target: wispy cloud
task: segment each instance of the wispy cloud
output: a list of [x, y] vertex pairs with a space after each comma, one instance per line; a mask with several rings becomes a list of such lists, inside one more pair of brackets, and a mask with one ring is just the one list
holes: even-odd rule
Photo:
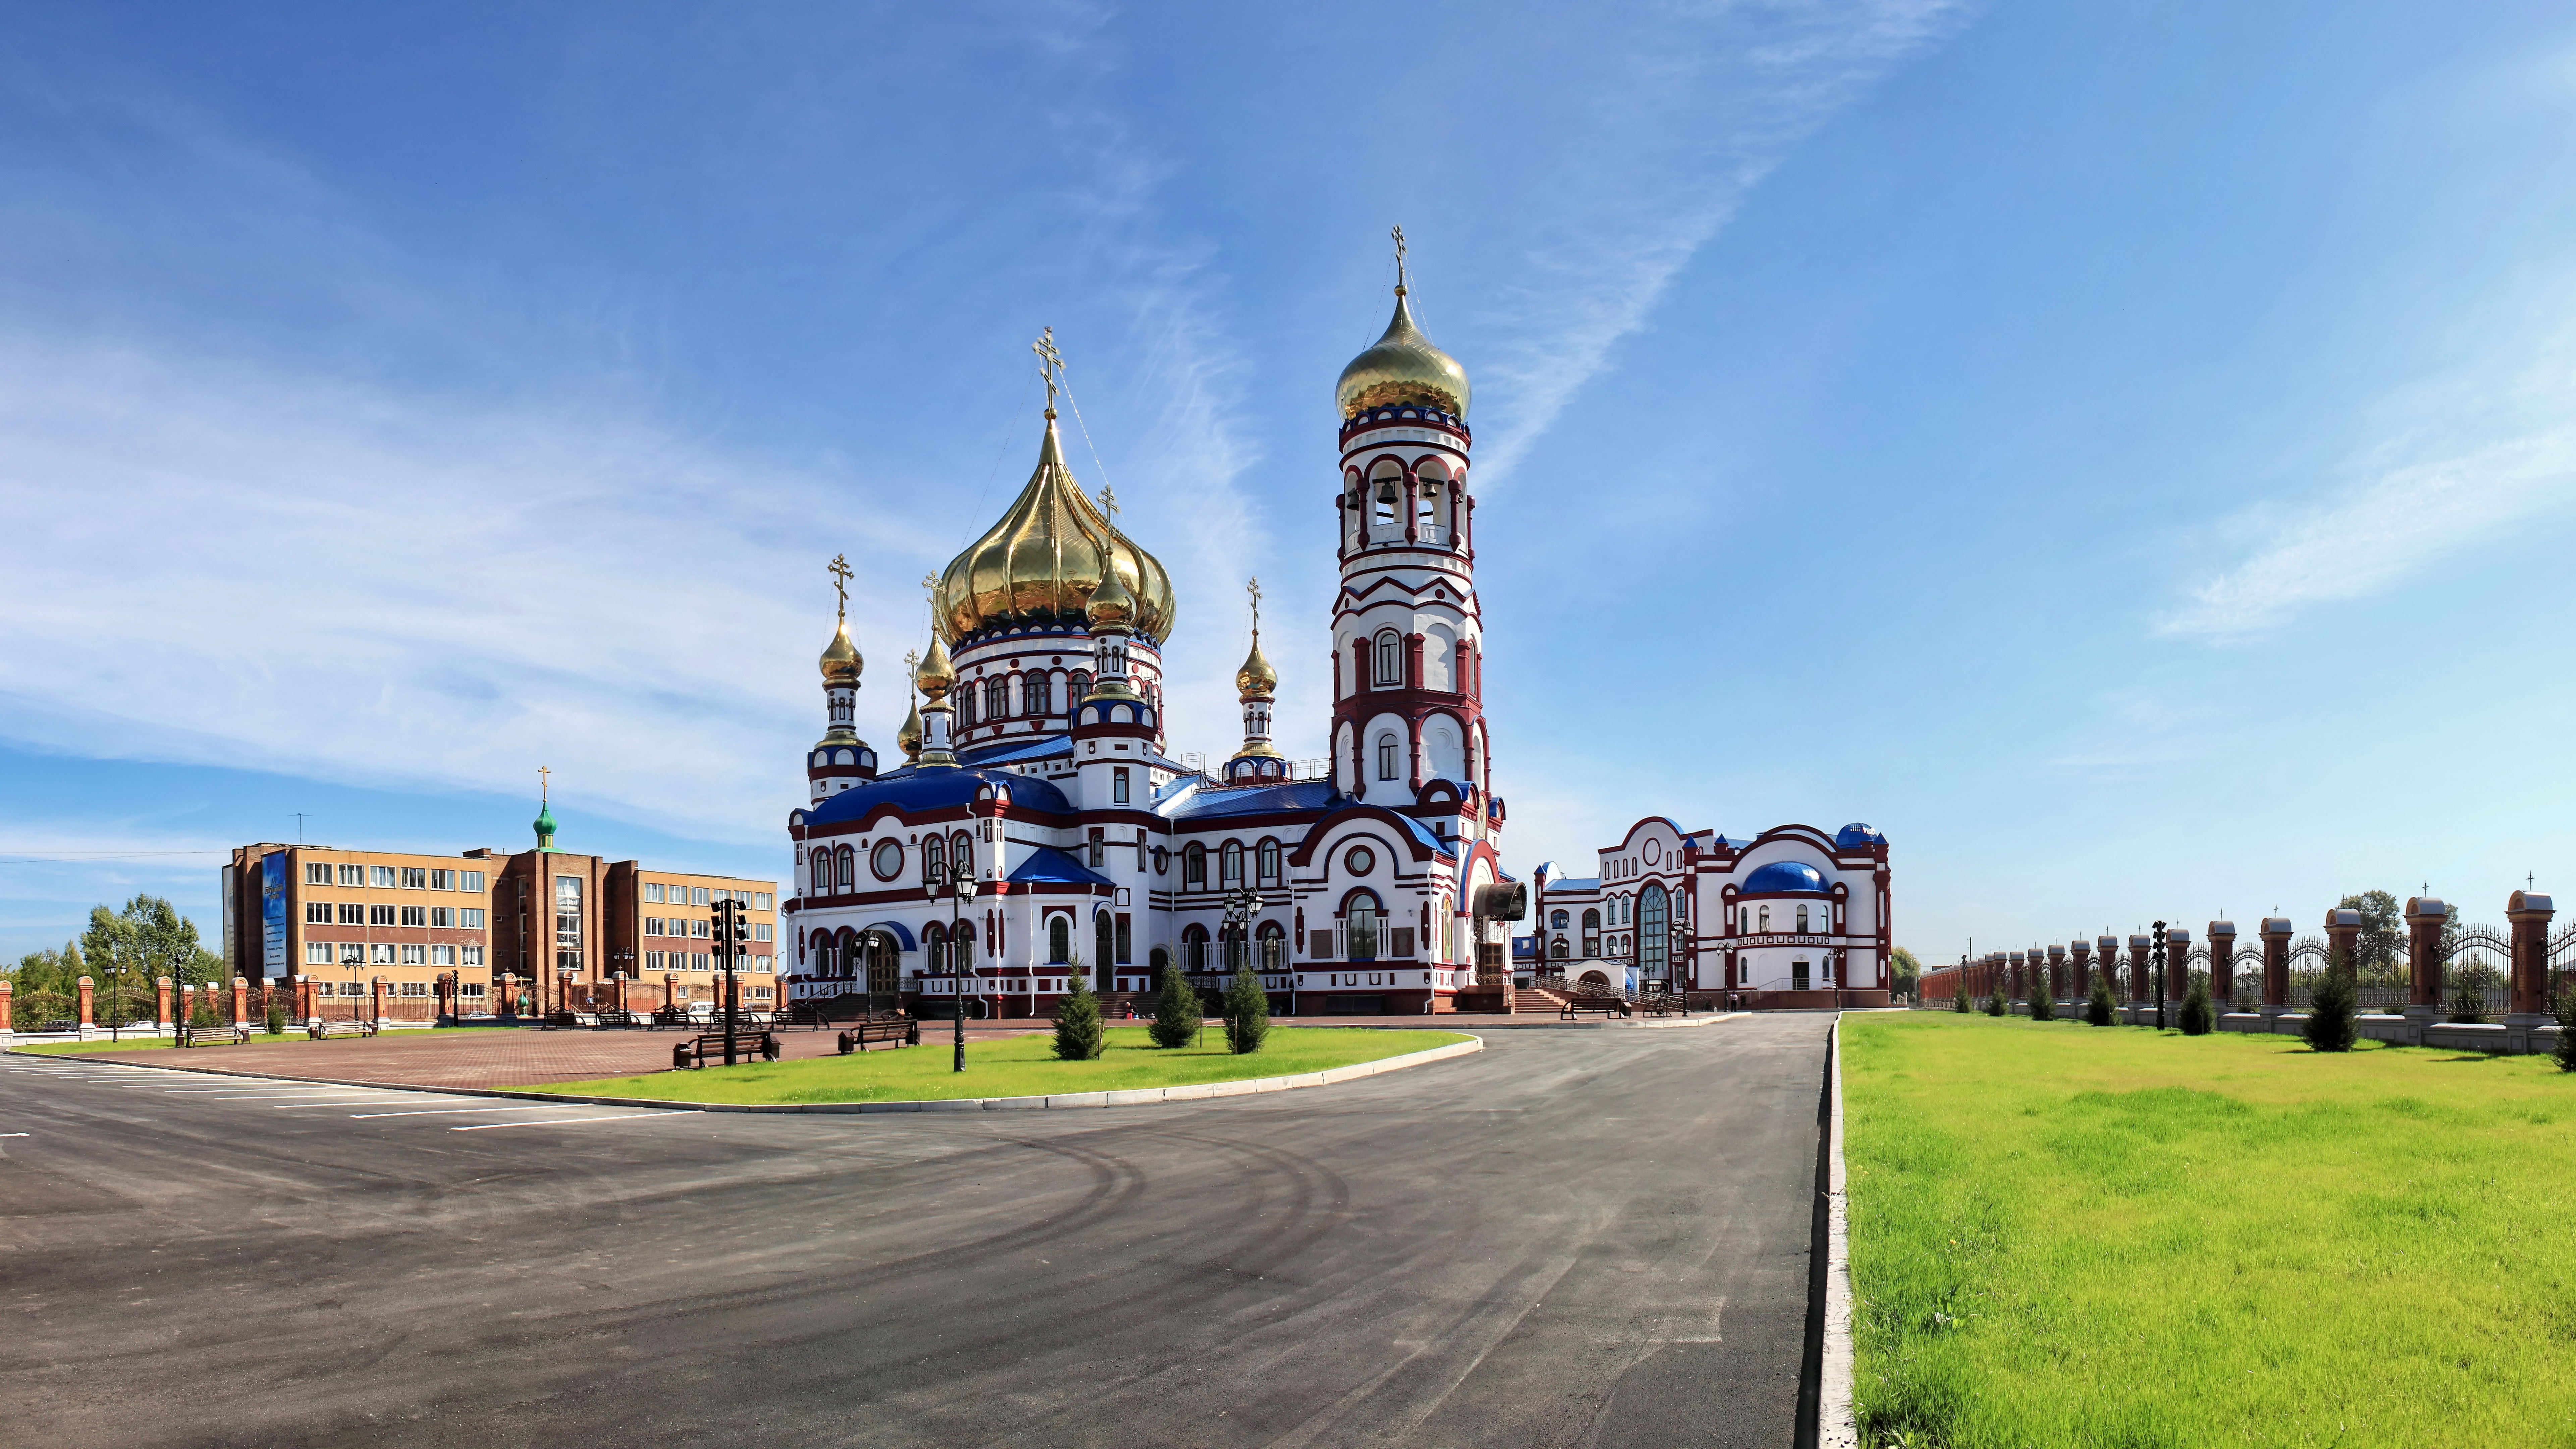
[[1949, 0], [1860, 0], [1856, 3], [1703, 4], [1661, 8], [1630, 40], [1621, 75], [1601, 89], [1607, 97], [1563, 175], [1549, 187], [1545, 222], [1528, 249], [1525, 271], [1497, 306], [1505, 347], [1477, 367], [1477, 387], [1496, 404], [1482, 411], [1508, 420], [1479, 439], [1478, 479], [1487, 487], [1499, 482], [1580, 390], [1609, 365], [1615, 344], [1644, 325], [1682, 267], [1735, 215], [1750, 192], [1808, 136], [1909, 57], [1943, 38], [1962, 22], [1967, 7]]

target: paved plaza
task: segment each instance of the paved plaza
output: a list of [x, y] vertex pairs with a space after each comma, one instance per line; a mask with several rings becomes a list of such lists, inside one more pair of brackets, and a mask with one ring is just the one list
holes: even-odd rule
[[[0, 1346], [9, 1442], [55, 1446], [697, 1444], [1662, 1446], [1791, 1444], [1806, 1337], [1819, 1093], [1828, 1015], [1736, 1018], [1697, 1030], [1495, 1031], [1475, 1056], [1322, 1089], [1171, 1106], [1037, 1113], [774, 1117], [575, 1106], [174, 1072], [151, 1066], [0, 1057], [0, 1214], [7, 1215], [13, 1331]], [[489, 1033], [577, 1044], [593, 1033]]]

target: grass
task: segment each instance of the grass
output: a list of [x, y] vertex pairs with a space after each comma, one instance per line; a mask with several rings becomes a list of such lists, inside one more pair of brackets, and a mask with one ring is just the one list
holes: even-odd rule
[[1209, 1028], [1195, 1046], [1169, 1050], [1151, 1047], [1145, 1027], [1111, 1027], [1101, 1059], [1063, 1062], [1053, 1057], [1051, 1033], [967, 1043], [967, 1071], [955, 1073], [950, 1043], [926, 1027], [922, 1046], [772, 1064], [763, 1063], [549, 1085], [541, 1090], [582, 1095], [735, 1103], [781, 1103], [943, 1099], [1043, 1095], [1219, 1082], [1313, 1072], [1437, 1047], [1468, 1039], [1455, 1032], [1273, 1027], [1262, 1051], [1244, 1056], [1227, 1052], [1220, 1029]]
[[[83, 1056], [100, 1053], [176, 1049], [176, 1043], [170, 1038], [137, 1037], [121, 1041], [103, 1039], [87, 1042], [51, 1042], [18, 1045], [11, 1049], [22, 1053]], [[444, 1037], [460, 1031], [513, 1030], [517, 1027], [469, 1026], [390, 1030], [375, 1040], [390, 1041]], [[252, 1033], [248, 1045], [264, 1045], [305, 1042], [311, 1040], [299, 1026], [283, 1034]], [[188, 1050], [222, 1051], [228, 1048], [224, 1047], [196, 1047]], [[353, 1039], [344, 1034], [331, 1040], [344, 1041]]]
[[1869, 1443], [1912, 1446], [2576, 1445], [2576, 1151], [2576, 1080], [2543, 1057], [2500, 1057], [2364, 1044], [2349, 1054], [2315, 1055], [2290, 1036], [2209, 1035], [1917, 1013], [1843, 1018], [1858, 1404]]

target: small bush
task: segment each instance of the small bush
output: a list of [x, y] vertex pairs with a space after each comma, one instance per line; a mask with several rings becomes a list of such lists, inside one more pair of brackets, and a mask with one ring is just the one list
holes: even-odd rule
[[2474, 960], [2453, 971], [2449, 981], [2448, 1020], [2457, 1023], [2484, 1023], [2487, 1019], [2487, 990], [2499, 981], [2501, 974], [2481, 960]]
[[2003, 995], [2002, 989], [1999, 985], [1991, 994], [1985, 1004], [1985, 1013], [1991, 1017], [2003, 1017], [2009, 1015], [2009, 1007]]
[[2311, 1005], [2301, 1034], [2312, 1050], [2323, 1052], [2349, 1052], [2357, 1039], [2357, 990], [2351, 973], [2338, 951], [2336, 960], [2319, 978], [2311, 996]]
[[1965, 992], [1963, 984], [1954, 985], [1952, 998], [1954, 1014], [1967, 1014], [1970, 1010], [1969, 999]]
[[273, 1036], [285, 1034], [287, 1024], [287, 1014], [282, 1004], [272, 1000], [266, 1005], [264, 1023], [266, 1033]]
[[1229, 1049], [1237, 1055], [1260, 1051], [1270, 1026], [1268, 1000], [1259, 978], [1246, 964], [1238, 968], [1224, 995], [1222, 1013]]
[[1073, 976], [1074, 988], [1060, 1000], [1054, 1019], [1054, 1051], [1060, 1060], [1095, 1060], [1102, 1055], [1105, 1045], [1105, 1032], [1097, 995], [1091, 987], [1087, 973]]
[[1198, 994], [1178, 964], [1164, 968], [1163, 981], [1157, 996], [1155, 1016], [1149, 1028], [1149, 1036], [1160, 1047], [1172, 1049], [1194, 1044], [1204, 1026], [1204, 1008]]
[[2193, 1036], [2209, 1034], [2214, 1029], [2214, 1015], [2206, 979], [2195, 978], [2180, 1010], [2179, 1026], [2184, 1035]]
[[2117, 1007], [2107, 982], [2097, 978], [2086, 1004], [2086, 1020], [2091, 1026], [2106, 1027], [2114, 1025], [2117, 1019]]
[[2571, 986], [2568, 990], [2562, 991], [2556, 1000], [2554, 1013], [2559, 1035], [2553, 1048], [2553, 1060], [2563, 1072], [2576, 1072], [2576, 986]]
[[2049, 1021], [2055, 1019], [2055, 1007], [2052, 998], [2053, 993], [2044, 988], [2034, 989], [2030, 1002], [2030, 1018], [2035, 1021]]

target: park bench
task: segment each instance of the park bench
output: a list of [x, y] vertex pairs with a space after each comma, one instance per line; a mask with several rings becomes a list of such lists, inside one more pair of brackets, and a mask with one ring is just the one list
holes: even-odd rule
[[1560, 1019], [1576, 1019], [1581, 1012], [1594, 1011], [1607, 1016], [1611, 1014], [1626, 1014], [1629, 1008], [1626, 1000], [1617, 993], [1605, 991], [1579, 990], [1566, 998], [1560, 1010]]
[[323, 1041], [335, 1036], [352, 1036], [371, 1037], [377, 1034], [375, 1024], [371, 1021], [337, 1021], [316, 1019], [308, 1023], [307, 1033], [310, 1040]]
[[252, 1029], [247, 1023], [231, 1025], [188, 1025], [180, 1027], [180, 1045], [187, 1047], [226, 1045], [246, 1045], [251, 1041]]
[[894, 1043], [906, 1046], [918, 1045], [920, 1041], [920, 1028], [917, 1020], [901, 1013], [876, 1013], [872, 1012], [839, 1034], [838, 1042], [841, 1054], [849, 1054], [854, 1050], [865, 1051], [870, 1043]]
[[[675, 1043], [673, 1051], [673, 1069], [692, 1069], [704, 1066], [709, 1055], [720, 1061], [724, 1056], [726, 1037], [718, 1032]], [[781, 1048], [775, 1036], [770, 1032], [737, 1032], [734, 1040], [737, 1057], [773, 1061], [779, 1060]]]
[[593, 1024], [596, 1029], [632, 1028], [647, 1025], [644, 1018], [633, 1012], [623, 1008], [610, 1007], [602, 1009], [596, 1014]]
[[1689, 1010], [1686, 996], [1669, 993], [1654, 993], [1641, 997], [1635, 1005], [1652, 1016], [1661, 1017], [1677, 1013], [1687, 1015]]

